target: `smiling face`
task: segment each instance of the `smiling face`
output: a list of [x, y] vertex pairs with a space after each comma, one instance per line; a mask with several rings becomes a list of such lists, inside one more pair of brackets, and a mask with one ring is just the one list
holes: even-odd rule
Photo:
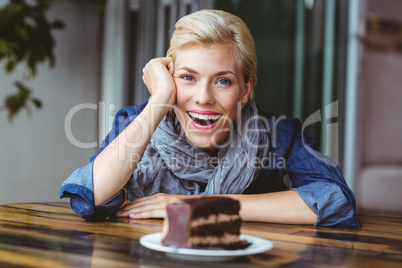
[[195, 145], [202, 148], [211, 153], [216, 149], [216, 146], [223, 143], [229, 134], [230, 126], [242, 106], [247, 103], [252, 85], [252, 80], [245, 83], [243, 75], [240, 68], [237, 63], [233, 49], [219, 45], [211, 45], [207, 46], [195, 45], [180, 51], [176, 56], [174, 70], [174, 78], [177, 90], [177, 100], [174, 110], [189, 140]]

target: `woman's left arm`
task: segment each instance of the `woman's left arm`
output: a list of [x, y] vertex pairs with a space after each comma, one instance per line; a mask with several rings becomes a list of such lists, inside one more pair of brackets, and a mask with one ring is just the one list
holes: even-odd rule
[[262, 194], [258, 194], [246, 195], [242, 194], [230, 195], [223, 195], [240, 201], [241, 206], [240, 215], [244, 221], [253, 221], [277, 223], [292, 224], [314, 224], [317, 220], [317, 215], [303, 200], [296, 191], [291, 190], [285, 191]]
[[[357, 228], [362, 227], [356, 214], [355, 203], [355, 197], [345, 181], [341, 172], [336, 163], [324, 155], [314, 150], [313, 142], [304, 135], [300, 121], [293, 119], [281, 121], [276, 127], [279, 149], [283, 152], [286, 159], [286, 164], [283, 170], [277, 170], [281, 174], [287, 174], [291, 182], [291, 188], [299, 197], [316, 215], [316, 220], [315, 225], [322, 226], [354, 227]], [[283, 205], [287, 204], [288, 201], [284, 201]]]

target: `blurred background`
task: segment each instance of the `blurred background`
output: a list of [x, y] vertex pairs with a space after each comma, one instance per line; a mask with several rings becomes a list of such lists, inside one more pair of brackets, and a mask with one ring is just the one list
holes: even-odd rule
[[[110, 129], [114, 114], [124, 106], [141, 104], [149, 98], [148, 92], [141, 79], [143, 66], [152, 58], [166, 54], [174, 24], [180, 17], [200, 9], [210, 8], [226, 10], [241, 17], [249, 27], [257, 46], [258, 68], [258, 83], [254, 90], [257, 104], [265, 110], [288, 118], [299, 117], [307, 134], [317, 140], [317, 150], [332, 157], [339, 165], [349, 185], [355, 192], [359, 209], [402, 212], [402, 128], [399, 123], [402, 112], [402, 12], [402, 1], [398, 0], [215, 0], [42, 0], [0, 0], [0, 204], [20, 202], [58, 200], [60, 185], [75, 169], [86, 164]], [[16, 51], [16, 56], [10, 56], [10, 49]], [[24, 27], [32, 29], [25, 34]], [[23, 26], [19, 27], [18, 21], [23, 21]]]

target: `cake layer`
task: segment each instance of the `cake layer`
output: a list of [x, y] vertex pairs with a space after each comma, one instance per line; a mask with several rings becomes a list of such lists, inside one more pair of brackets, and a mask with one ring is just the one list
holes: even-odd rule
[[195, 228], [199, 226], [205, 225], [216, 224], [220, 223], [231, 222], [239, 220], [241, 220], [239, 215], [237, 214], [230, 214], [232, 215], [220, 213], [218, 214], [212, 214], [207, 217], [208, 218], [202, 217], [193, 219], [191, 223], [191, 228]]
[[219, 237], [213, 235], [207, 236], [194, 236], [190, 237], [188, 242], [190, 247], [195, 248], [209, 247], [213, 247], [225, 249], [243, 249], [249, 246], [251, 244], [247, 242], [247, 241], [239, 239], [239, 235], [229, 234], [225, 233], [223, 236]]
[[194, 227], [196, 228], [191, 228], [190, 233], [191, 236], [197, 236], [208, 235], [212, 233], [216, 236], [221, 237], [219, 236], [223, 236], [226, 233], [230, 234], [239, 235], [240, 231], [239, 230], [241, 226], [241, 221], [239, 218], [238, 220], [231, 222], [227, 222], [215, 224], [210, 224]]
[[184, 201], [189, 204], [193, 208], [192, 217], [195, 218], [202, 217], [206, 218], [212, 214], [218, 214], [223, 212], [226, 214], [238, 214], [240, 209], [240, 205], [238, 201], [229, 198], [214, 196], [207, 196], [209, 197], [196, 198], [188, 199]]

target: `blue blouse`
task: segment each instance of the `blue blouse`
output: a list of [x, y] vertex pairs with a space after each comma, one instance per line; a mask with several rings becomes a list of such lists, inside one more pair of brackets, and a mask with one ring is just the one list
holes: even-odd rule
[[[317, 215], [317, 221], [315, 225], [320, 226], [361, 227], [360, 221], [356, 215], [354, 195], [347, 185], [339, 169], [333, 161], [317, 153], [312, 149], [314, 142], [303, 135], [300, 121], [296, 119], [279, 119], [271, 114], [260, 111], [261, 115], [265, 116], [270, 126], [270, 151], [267, 157], [268, 161], [263, 170], [243, 194], [253, 194], [275, 192], [291, 189], [296, 191], [305, 202]], [[90, 163], [74, 171], [68, 179], [61, 186], [60, 198], [69, 197], [71, 208], [80, 216], [87, 220], [100, 220], [114, 216], [126, 199], [125, 189], [121, 190], [100, 206], [94, 206], [93, 185], [93, 163], [96, 156], [128, 126], [144, 108], [146, 103], [139, 106], [125, 107], [118, 112], [113, 123], [112, 129], [101, 145], [98, 153], [90, 159]], [[291, 182], [291, 186], [283, 181], [286, 174]], [[129, 187], [132, 177], [125, 188]]]

